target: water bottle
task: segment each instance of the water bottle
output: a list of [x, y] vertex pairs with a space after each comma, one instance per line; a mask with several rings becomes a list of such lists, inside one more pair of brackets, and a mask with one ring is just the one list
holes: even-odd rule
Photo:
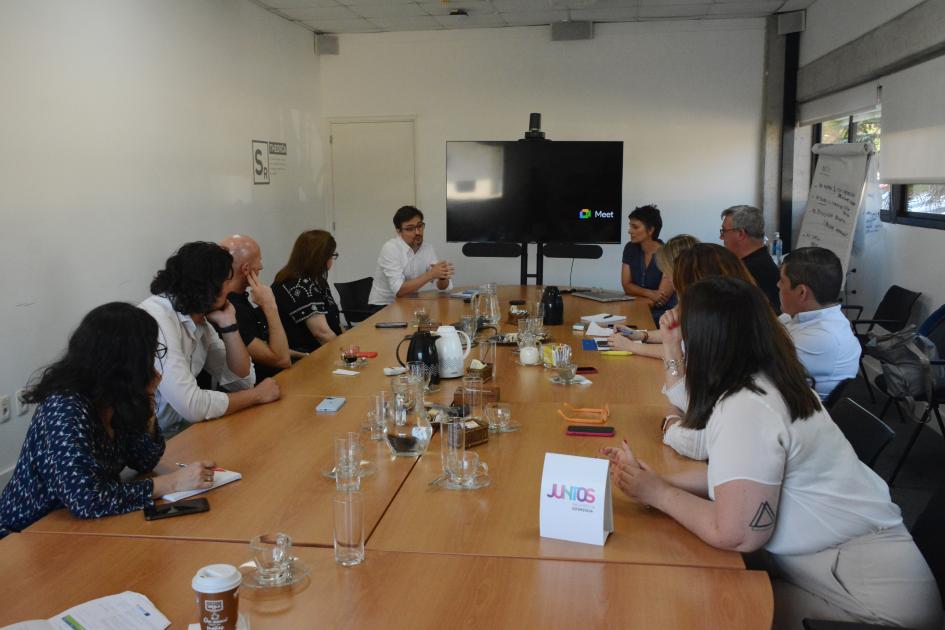
[[775, 232], [773, 242], [772, 240], [771, 253], [772, 257], [777, 265], [781, 266], [783, 255], [783, 243], [781, 238], [779, 232]]

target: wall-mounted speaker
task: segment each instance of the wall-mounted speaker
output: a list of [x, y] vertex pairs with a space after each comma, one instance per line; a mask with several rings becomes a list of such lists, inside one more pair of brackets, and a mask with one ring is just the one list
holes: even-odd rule
[[551, 23], [551, 41], [587, 40], [593, 39], [594, 35], [593, 22], [589, 21], [563, 21]]
[[337, 35], [317, 34], [315, 36], [315, 54], [319, 56], [324, 55], [339, 55], [339, 39]]

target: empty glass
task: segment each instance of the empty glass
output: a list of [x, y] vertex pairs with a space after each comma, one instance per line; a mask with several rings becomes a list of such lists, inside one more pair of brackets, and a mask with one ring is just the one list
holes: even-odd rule
[[556, 366], [557, 376], [560, 381], [565, 384], [570, 384], [575, 380], [577, 365], [569, 361], [567, 362], [559, 362]]
[[430, 388], [430, 384], [432, 377], [432, 369], [428, 365], [421, 361], [411, 361], [407, 363], [407, 374], [417, 377], [423, 380], [423, 392], [428, 392]]
[[290, 571], [292, 558], [291, 553], [292, 540], [287, 534], [283, 533], [257, 535], [250, 541], [250, 545], [256, 567], [256, 579], [259, 584], [267, 586], [278, 586], [288, 582], [291, 575]]
[[462, 378], [462, 402], [468, 418], [482, 419], [483, 415], [483, 397], [484, 393], [483, 380], [479, 375], [468, 374]]
[[505, 432], [509, 431], [511, 424], [511, 406], [506, 403], [491, 402], [486, 405], [486, 416], [489, 426], [489, 431], [493, 433]]
[[358, 565], [364, 561], [364, 506], [363, 499], [358, 492], [345, 492], [334, 495], [333, 506], [334, 528], [333, 532], [334, 554], [335, 561], [339, 564], [346, 567]]
[[335, 447], [335, 470], [336, 489], [341, 492], [352, 492], [360, 489], [360, 469], [362, 452], [359, 433], [350, 432], [343, 436], [336, 436], [334, 441]]
[[375, 441], [383, 440], [385, 435], [385, 421], [388, 410], [390, 395], [386, 390], [382, 390], [374, 398], [374, 414], [371, 420], [371, 439]]
[[408, 373], [393, 377], [391, 381], [391, 386], [394, 396], [401, 395], [408, 410], [413, 410], [418, 400], [422, 408], [423, 403], [423, 386], [424, 378], [418, 375]]
[[496, 339], [484, 340], [478, 341], [479, 361], [492, 368], [486, 372], [491, 376], [493, 383], [497, 377], [497, 363], [496, 359], [497, 347]]

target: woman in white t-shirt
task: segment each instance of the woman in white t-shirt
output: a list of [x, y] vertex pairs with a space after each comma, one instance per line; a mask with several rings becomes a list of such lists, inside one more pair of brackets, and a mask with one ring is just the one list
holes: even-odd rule
[[689, 402], [683, 425], [706, 431], [709, 467], [661, 477], [634, 457], [628, 446], [602, 449], [611, 460], [613, 481], [627, 496], [665, 512], [710, 545], [747, 553], [764, 548], [773, 579], [776, 628], [800, 628], [803, 617], [901, 625], [919, 629], [942, 628], [942, 605], [933, 576], [905, 527], [884, 481], [862, 463], [809, 386], [790, 339], [776, 319], [764, 295], [756, 287], [735, 278], [713, 277], [698, 282], [687, 289], [679, 325], [663, 329], [664, 338], [680, 334], [687, 350], [684, 364], [667, 365], [667, 370], [685, 376]]

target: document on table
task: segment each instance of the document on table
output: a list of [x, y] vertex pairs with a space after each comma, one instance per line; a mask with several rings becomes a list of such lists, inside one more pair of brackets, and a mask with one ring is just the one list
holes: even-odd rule
[[160, 612], [146, 596], [132, 591], [126, 591], [119, 594], [111, 595], [80, 604], [46, 620], [30, 620], [9, 625], [0, 630], [163, 630], [171, 625], [170, 621]]
[[241, 479], [241, 474], [237, 472], [228, 470], [219, 470], [214, 473], [213, 484], [210, 488], [190, 490], [171, 493], [163, 496], [162, 499], [172, 502], [187, 498], [198, 494], [203, 493], [234, 481]]
[[617, 323], [626, 321], [626, 317], [621, 315], [617, 315], [605, 313], [584, 316], [580, 317], [583, 322], [610, 325]]
[[584, 336], [597, 337], [608, 337], [614, 333], [613, 329], [601, 326], [594, 322], [591, 322], [588, 326]]

